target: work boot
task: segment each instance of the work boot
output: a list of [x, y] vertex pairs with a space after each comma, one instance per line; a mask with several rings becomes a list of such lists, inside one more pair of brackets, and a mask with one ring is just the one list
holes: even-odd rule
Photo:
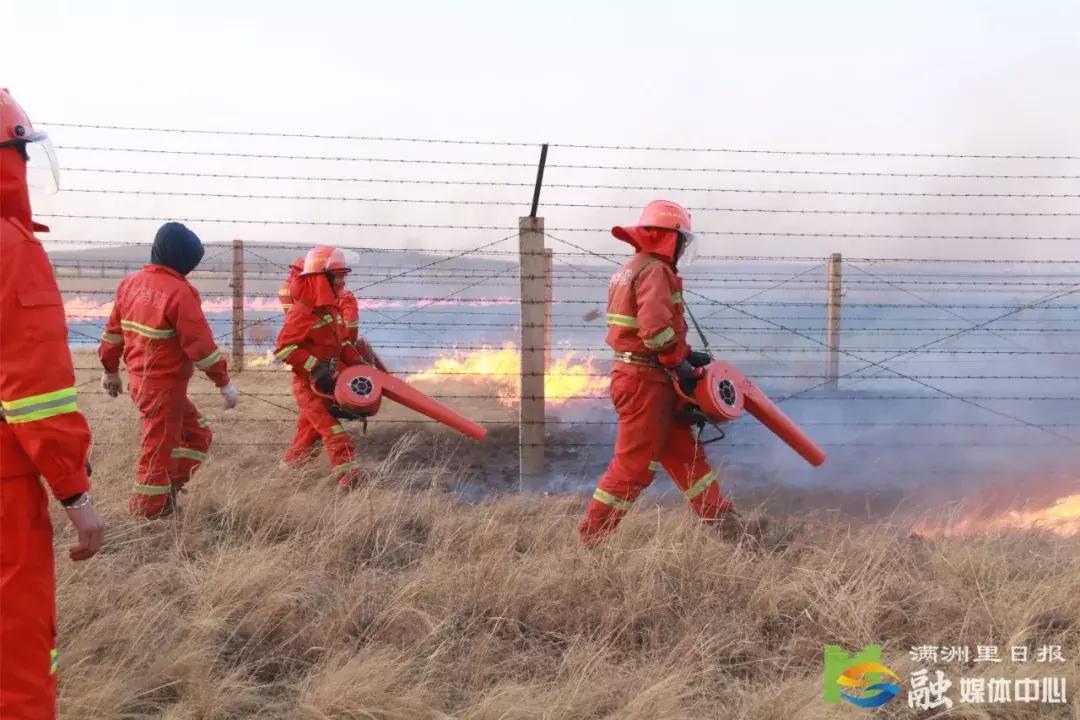
[[759, 545], [768, 526], [767, 518], [757, 513], [745, 518], [733, 508], [722, 511], [714, 518], [704, 521], [714, 528], [723, 540], [737, 544], [743, 542], [755, 546]]
[[173, 494], [171, 493], [167, 495], [163, 495], [164, 499], [159, 506], [156, 502], [149, 501], [143, 496], [136, 495], [131, 498], [129, 502], [129, 512], [134, 516], [150, 520], [155, 520], [164, 518], [173, 514], [176, 507]]
[[338, 486], [343, 490], [354, 490], [359, 488], [365, 484], [368, 479], [367, 475], [363, 470], [358, 468], [344, 473], [338, 480]]

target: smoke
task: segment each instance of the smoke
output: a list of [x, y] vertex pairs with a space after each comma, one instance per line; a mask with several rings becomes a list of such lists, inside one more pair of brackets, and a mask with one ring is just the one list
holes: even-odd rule
[[[744, 495], [820, 496], [826, 502], [855, 502], [850, 498], [912, 496], [938, 504], [999, 486], [1037, 494], [1057, 492], [1057, 478], [1067, 477], [1080, 459], [1074, 438], [1074, 397], [1080, 397], [1074, 358], [1080, 351], [1074, 320], [1078, 298], [1020, 311], [978, 330], [965, 330], [1040, 299], [1070, 280], [1052, 266], [1002, 267], [1000, 283], [991, 279], [976, 287], [964, 276], [986, 268], [899, 263], [871, 265], [868, 270], [887, 284], [850, 268], [845, 272], [839, 389], [829, 390], [824, 383], [824, 268], [818, 263], [734, 262], [685, 269], [686, 299], [700, 321], [712, 351], [742, 370], [829, 454], [825, 466], [813, 469], [749, 415], [725, 426], [726, 439], [709, 446], [709, 459], [723, 470], [725, 488]], [[518, 341], [516, 286], [485, 283], [464, 291], [413, 281], [398, 288], [406, 300], [362, 298], [362, 331], [392, 366], [410, 373], [483, 345], [498, 349]], [[549, 476], [541, 489], [551, 493], [593, 487], [611, 459], [616, 416], [601, 386], [583, 385], [595, 399], [575, 399], [549, 407]], [[601, 375], [607, 371], [606, 327], [599, 309], [606, 303], [606, 266], [580, 267], [557, 274], [553, 312], [554, 361], [573, 355]], [[107, 311], [92, 299], [69, 295], [73, 341], [94, 344]], [[248, 300], [250, 322], [266, 317], [265, 332], [248, 334], [265, 345], [278, 329], [276, 298], [259, 296]], [[228, 337], [232, 299], [211, 298], [206, 306], [216, 335]], [[379, 272], [372, 267], [356, 274], [355, 284]], [[654, 494], [671, 489], [661, 472]], [[489, 267], [461, 260], [458, 268]], [[691, 345], [704, 345], [691, 329]]]

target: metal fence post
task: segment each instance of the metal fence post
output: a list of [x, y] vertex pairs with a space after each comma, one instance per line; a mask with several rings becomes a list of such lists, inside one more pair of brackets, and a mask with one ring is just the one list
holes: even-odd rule
[[242, 371], [244, 366], [244, 331], [245, 327], [244, 308], [244, 252], [242, 239], [233, 239], [233, 257], [231, 286], [233, 302], [232, 323], [232, 372], [238, 373]]
[[840, 253], [832, 253], [827, 266], [826, 344], [828, 349], [827, 366], [827, 390], [838, 390], [839, 360], [840, 328], [842, 304], [842, 257]]

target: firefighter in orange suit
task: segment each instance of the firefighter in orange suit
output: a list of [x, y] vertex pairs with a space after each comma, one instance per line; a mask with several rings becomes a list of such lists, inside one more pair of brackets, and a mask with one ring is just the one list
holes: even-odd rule
[[289, 365], [294, 372], [292, 388], [300, 412], [294, 437], [284, 456], [285, 463], [293, 467], [309, 459], [320, 439], [329, 456], [332, 474], [342, 488], [354, 487], [362, 481], [363, 476], [355, 456], [355, 447], [341, 423], [349, 415], [340, 412], [329, 398], [334, 389], [334, 380], [338, 367], [358, 364], [367, 360], [349, 340], [349, 329], [339, 306], [340, 293], [344, 290], [346, 276], [351, 271], [341, 250], [327, 246], [317, 246], [307, 253], [301, 273], [290, 285], [292, 304], [276, 342], [275, 357]]
[[27, 163], [31, 155], [40, 153], [52, 161], [47, 135], [35, 131], [27, 117], [6, 89], [0, 89], [0, 409], [0, 667], [0, 717], [4, 720], [51, 720], [56, 717], [55, 696], [57, 667], [54, 567], [52, 529], [48, 508], [47, 491], [60, 501], [78, 534], [78, 543], [68, 551], [72, 560], [85, 560], [97, 552], [104, 536], [103, 522], [91, 503], [88, 458], [91, 435], [85, 418], [77, 410], [75, 382], [62, 301], [47, 254], [32, 232], [48, 230], [32, 221], [27, 182]]
[[292, 283], [299, 275], [303, 269], [304, 257], [302, 256], [295, 259], [293, 263], [289, 266], [289, 274], [282, 284], [278, 291], [279, 298], [284, 312], [288, 313], [292, 306], [293, 302], [291, 292], [291, 287]]
[[196, 368], [204, 372], [219, 389], [226, 409], [235, 408], [239, 392], [229, 377], [226, 360], [219, 350], [202, 309], [199, 292], [184, 277], [198, 265], [205, 251], [200, 240], [190, 229], [177, 222], [163, 224], [156, 235], [151, 252], [151, 263], [121, 281], [98, 351], [104, 370], [101, 387], [113, 398], [123, 391], [118, 371], [121, 357], [128, 370], [130, 393], [143, 418], [142, 448], [135, 487], [128, 506], [132, 514], [151, 519], [171, 514], [176, 491], [183, 490], [198, 467], [205, 461], [213, 437], [207, 422], [187, 396], [188, 383]]
[[[358, 350], [365, 361], [388, 373], [387, 367], [367, 341], [359, 335], [359, 304], [354, 294], [343, 286], [337, 292], [337, 305], [346, 326], [348, 341]], [[278, 292], [284, 313], [288, 313], [292, 306], [292, 286], [303, 270], [305, 257], [298, 257], [289, 267], [290, 272]], [[316, 432], [309, 441], [299, 444], [307, 448], [318, 440]]]
[[690, 216], [684, 208], [672, 202], [657, 200], [646, 206], [636, 227], [613, 227], [612, 234], [634, 247], [636, 254], [611, 277], [609, 289], [607, 344], [615, 350], [610, 392], [619, 419], [613, 459], [592, 497], [578, 531], [583, 542], [590, 546], [612, 532], [642, 491], [651, 484], [656, 471], [663, 468], [686, 497], [691, 508], [706, 521], [734, 518], [732, 504], [721, 492], [714, 473], [688, 419], [676, 414], [677, 398], [672, 377], [692, 381], [695, 367], [707, 365], [711, 359], [707, 353], [690, 351], [682, 295], [682, 282], [676, 267], [680, 259], [688, 260], [694, 250]]

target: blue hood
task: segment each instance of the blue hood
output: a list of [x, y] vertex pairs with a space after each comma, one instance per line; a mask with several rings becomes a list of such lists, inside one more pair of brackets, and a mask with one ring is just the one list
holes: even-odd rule
[[190, 273], [199, 263], [203, 257], [205, 250], [198, 236], [184, 225], [177, 222], [170, 222], [163, 225], [156, 234], [151, 253], [151, 263], [167, 267], [183, 275]]

